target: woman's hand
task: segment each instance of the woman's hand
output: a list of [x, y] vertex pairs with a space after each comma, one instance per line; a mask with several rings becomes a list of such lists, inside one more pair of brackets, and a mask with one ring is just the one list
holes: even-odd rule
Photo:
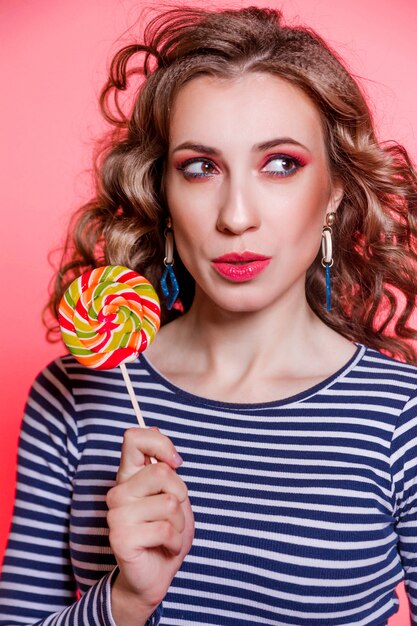
[[[185, 484], [175, 471], [182, 461], [170, 440], [156, 430], [133, 428], [126, 431], [123, 442], [120, 467], [118, 472], [116, 486], [109, 490], [107, 497], [108, 513], [109, 539], [120, 570], [112, 589], [112, 611], [114, 620], [118, 626], [143, 623], [161, 602], [173, 578], [191, 547], [194, 534], [194, 520]], [[150, 464], [149, 457], [157, 458], [158, 463]]]

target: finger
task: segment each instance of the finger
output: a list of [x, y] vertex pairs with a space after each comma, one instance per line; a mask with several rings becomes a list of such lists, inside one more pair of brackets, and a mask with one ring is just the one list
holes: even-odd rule
[[123, 507], [133, 502], [134, 503], [146, 497], [163, 493], [168, 494], [173, 494], [180, 502], [184, 502], [187, 497], [188, 492], [185, 483], [178, 475], [176, 471], [163, 462], [160, 462], [155, 465], [144, 466], [128, 479], [122, 482], [118, 482], [116, 486], [109, 490], [107, 497], [107, 504], [109, 509], [114, 508]]
[[131, 428], [126, 430], [124, 435], [121, 454], [121, 460], [116, 482], [122, 482], [128, 479], [140, 469], [145, 466], [147, 458], [152, 457], [167, 464], [173, 468], [177, 468], [182, 464], [182, 460], [171, 440], [157, 430], [151, 429]]
[[[179, 555], [182, 549], [183, 541], [182, 534], [176, 530], [172, 524], [168, 521], [163, 520], [161, 521], [149, 522], [137, 525], [126, 525], [121, 528], [110, 529], [109, 539], [113, 550], [119, 560], [132, 561], [142, 549], [157, 548], [164, 547], [171, 555]], [[135, 541], [128, 541], [134, 536]]]
[[108, 513], [107, 519], [109, 528], [126, 525], [131, 526], [136, 526], [147, 522], [162, 521], [169, 521], [177, 531], [181, 533], [185, 527], [185, 517], [183, 508], [179, 500], [172, 493], [167, 494], [161, 494], [140, 499], [140, 501], [132, 502], [123, 507], [112, 508]]

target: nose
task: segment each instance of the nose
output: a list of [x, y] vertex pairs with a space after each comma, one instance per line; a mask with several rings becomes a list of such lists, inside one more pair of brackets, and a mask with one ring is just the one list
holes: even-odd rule
[[219, 210], [217, 221], [217, 229], [222, 232], [228, 234], [240, 235], [249, 230], [256, 229], [260, 226], [260, 214], [255, 200], [252, 196], [248, 187], [243, 181], [229, 180], [225, 186], [224, 193]]

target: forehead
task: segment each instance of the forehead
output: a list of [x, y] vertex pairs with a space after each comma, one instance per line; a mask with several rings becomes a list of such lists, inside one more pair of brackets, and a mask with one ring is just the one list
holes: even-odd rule
[[313, 150], [324, 149], [324, 137], [320, 115], [317, 108], [304, 92], [286, 80], [268, 73], [248, 72], [236, 78], [223, 78], [203, 76], [191, 80], [178, 93], [173, 104], [170, 120], [170, 142], [174, 143], [190, 139], [205, 143], [229, 144], [237, 142], [244, 143], [254, 143], [280, 136], [289, 137], [301, 143], [307, 143]]

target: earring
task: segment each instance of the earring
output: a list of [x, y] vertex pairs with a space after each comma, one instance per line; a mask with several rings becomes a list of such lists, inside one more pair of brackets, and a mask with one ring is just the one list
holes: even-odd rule
[[331, 276], [330, 269], [333, 265], [332, 227], [333, 223], [334, 224], [336, 216], [334, 212], [332, 212], [326, 215], [326, 226], [323, 227], [321, 244], [322, 248], [322, 264], [325, 269], [326, 281], [326, 309], [329, 313], [331, 309]]
[[[165, 254], [164, 263], [165, 267], [160, 282], [162, 291], [165, 298], [168, 310], [171, 310], [179, 294], [179, 287], [173, 267], [174, 259], [174, 242], [171, 219], [167, 218], [167, 226], [164, 232], [165, 242]], [[168, 277], [172, 288], [169, 288], [167, 281]]]

